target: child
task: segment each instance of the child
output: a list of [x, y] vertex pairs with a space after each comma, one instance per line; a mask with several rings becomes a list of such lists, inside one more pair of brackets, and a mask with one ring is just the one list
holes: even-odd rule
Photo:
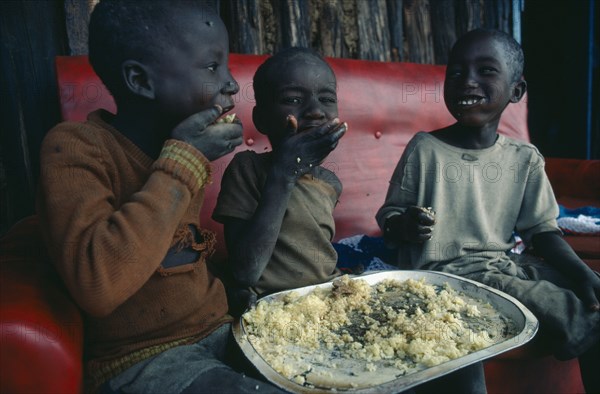
[[268, 392], [280, 392], [276, 388], [235, 372], [224, 360], [230, 343], [226, 296], [223, 284], [208, 272], [206, 262], [214, 247], [214, 234], [200, 228], [198, 221], [205, 186], [211, 179], [209, 162], [231, 152], [242, 140], [242, 124], [214, 124], [216, 118], [234, 107], [233, 96], [239, 89], [228, 70], [228, 39], [226, 30], [218, 15], [195, 2], [175, 1], [104, 1], [98, 3], [91, 16], [89, 34], [89, 56], [92, 66], [114, 96], [118, 110], [116, 116], [102, 110], [90, 114], [86, 123], [62, 123], [49, 132], [41, 150], [42, 172], [38, 210], [50, 253], [65, 285], [85, 315], [86, 391], [121, 392], [201, 392], [209, 389], [218, 392], [255, 392], [258, 386]]
[[[376, 218], [388, 243], [399, 245], [398, 262], [401, 268], [439, 270], [477, 280], [513, 295], [531, 309], [541, 322], [541, 333], [551, 335], [552, 352], [561, 360], [584, 355], [580, 358], [584, 374], [591, 358], [597, 360], [600, 315], [598, 297], [600, 290], [600, 278], [578, 258], [562, 238], [556, 223], [558, 209], [551, 187], [543, 169], [544, 159], [533, 145], [498, 135], [497, 129], [502, 112], [508, 104], [519, 102], [526, 90], [526, 82], [522, 79], [523, 53], [517, 42], [505, 33], [478, 29], [470, 32], [459, 39], [452, 49], [447, 67], [444, 94], [446, 106], [458, 122], [447, 127], [428, 133], [418, 132], [407, 146], [392, 177], [385, 202], [377, 213]], [[507, 253], [514, 244], [513, 230], [545, 261]], [[435, 213], [429, 211], [423, 207], [431, 207]], [[588, 389], [594, 387], [587, 381]]]
[[[212, 217], [223, 223], [234, 283], [231, 289], [238, 291], [232, 298], [238, 313], [259, 296], [277, 291], [325, 282], [341, 274], [336, 268], [337, 255], [331, 244], [334, 233], [333, 211], [342, 190], [341, 182], [335, 174], [319, 165], [334, 148], [347, 129], [347, 125], [338, 121], [336, 78], [331, 68], [319, 54], [305, 48], [289, 48], [271, 57], [257, 69], [254, 79], [256, 105], [253, 111], [253, 121], [260, 132], [267, 135], [272, 145], [272, 152], [260, 154], [250, 151], [239, 153], [233, 158], [222, 179], [222, 188]], [[468, 393], [486, 392], [482, 364], [478, 363], [418, 387], [417, 393], [439, 392], [443, 390]], [[251, 292], [242, 295], [249, 287]]]
[[335, 147], [348, 126], [338, 120], [336, 80], [332, 69], [318, 54], [308, 49], [290, 48], [270, 57], [258, 69], [254, 78], [256, 105], [253, 111], [253, 121], [260, 132], [267, 135], [272, 146], [272, 152], [260, 154], [250, 151], [239, 153], [233, 158], [224, 175], [221, 190], [213, 217], [223, 223], [231, 270], [236, 286], [252, 289], [255, 294], [261, 295], [286, 289], [325, 282], [340, 274], [336, 268], [337, 256], [331, 243], [334, 233], [333, 211], [342, 190], [341, 182], [334, 173], [319, 165]]

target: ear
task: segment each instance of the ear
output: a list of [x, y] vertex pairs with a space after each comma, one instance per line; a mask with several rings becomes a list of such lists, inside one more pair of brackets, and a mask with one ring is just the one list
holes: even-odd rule
[[521, 79], [521, 80], [517, 82], [514, 84], [510, 102], [515, 103], [519, 102], [524, 95], [527, 90], [527, 84], [525, 80]]
[[132, 94], [149, 99], [154, 99], [155, 95], [154, 86], [149, 74], [147, 66], [135, 60], [126, 60], [121, 66], [121, 71], [125, 85]]

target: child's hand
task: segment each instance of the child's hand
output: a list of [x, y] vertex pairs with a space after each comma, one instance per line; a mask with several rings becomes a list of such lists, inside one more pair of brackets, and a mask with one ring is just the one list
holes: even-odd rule
[[245, 288], [236, 287], [232, 287], [227, 289], [228, 302], [229, 306], [229, 314], [235, 317], [241, 316], [246, 310], [251, 308], [255, 306], [257, 301], [257, 295], [249, 289]]
[[576, 291], [579, 297], [584, 303], [590, 311], [596, 312], [600, 311], [600, 304], [599, 300], [600, 296], [600, 275], [590, 270], [587, 276], [580, 281], [579, 281], [577, 290]]
[[297, 132], [298, 124], [295, 117], [289, 115], [287, 127], [290, 136], [283, 141], [275, 158], [277, 167], [281, 168], [284, 172], [284, 176], [291, 182], [295, 182], [299, 177], [309, 172], [315, 167], [321, 164], [330, 152], [337, 146], [339, 139], [343, 136], [347, 129], [347, 123], [341, 123], [337, 118], [326, 122], [321, 125], [308, 130]]
[[402, 215], [394, 215], [387, 219], [384, 228], [384, 237], [391, 242], [399, 240], [417, 243], [423, 243], [431, 238], [435, 221], [433, 214], [430, 210], [421, 207], [411, 206]]
[[233, 151], [235, 147], [242, 143], [242, 124], [237, 118], [231, 123], [223, 123], [215, 124], [215, 122], [222, 112], [222, 108], [218, 105], [214, 107], [197, 113], [184, 120], [173, 129], [171, 133], [171, 137], [185, 142], [200, 150], [210, 162]]

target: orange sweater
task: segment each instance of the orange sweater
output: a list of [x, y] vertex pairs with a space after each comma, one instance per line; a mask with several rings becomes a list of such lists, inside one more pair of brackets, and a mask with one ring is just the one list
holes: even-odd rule
[[[199, 228], [200, 209], [204, 198], [204, 185], [210, 181], [210, 166], [205, 157], [193, 147], [180, 141], [167, 140], [157, 161], [153, 161], [129, 140], [103, 120], [110, 113], [98, 111], [90, 114], [86, 123], [61, 123], [47, 134], [41, 150], [41, 179], [38, 212], [50, 254], [69, 291], [84, 313], [87, 366], [97, 384], [118, 373], [134, 363], [180, 343], [202, 338], [229, 319], [223, 284], [208, 272], [206, 260], [214, 250], [214, 234]], [[170, 247], [192, 249], [201, 254], [197, 261], [165, 269], [160, 265]], [[194, 239], [190, 226], [198, 230], [201, 239]]]

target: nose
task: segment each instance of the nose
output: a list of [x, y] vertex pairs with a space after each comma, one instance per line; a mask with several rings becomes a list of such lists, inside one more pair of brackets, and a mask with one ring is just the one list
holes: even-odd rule
[[307, 103], [304, 113], [304, 117], [312, 119], [321, 119], [325, 117], [325, 113], [320, 102], [317, 97], [312, 97]]
[[470, 87], [474, 87], [478, 86], [478, 81], [476, 76], [476, 72], [472, 70], [469, 70], [469, 71], [465, 73], [464, 84], [465, 86]]
[[239, 86], [236, 80], [230, 75], [229, 74], [229, 79], [224, 85], [222, 89], [222, 93], [225, 94], [232, 95], [236, 94], [239, 90]]

